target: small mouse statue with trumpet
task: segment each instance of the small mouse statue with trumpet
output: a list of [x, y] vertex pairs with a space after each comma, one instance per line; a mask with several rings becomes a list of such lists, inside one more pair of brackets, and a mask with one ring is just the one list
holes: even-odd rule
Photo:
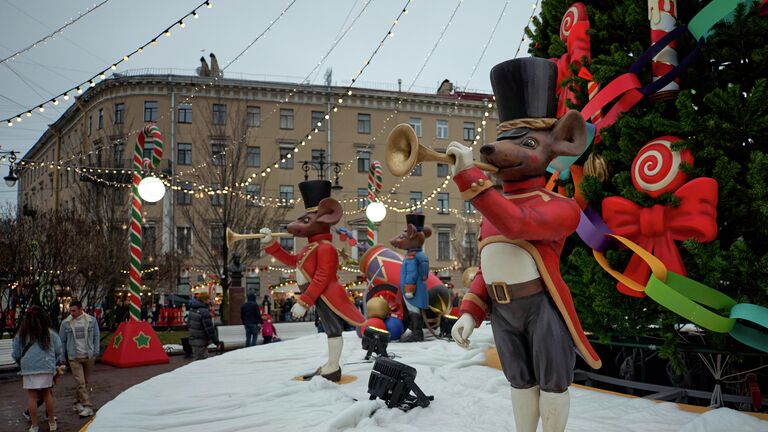
[[[470, 200], [482, 215], [479, 241], [480, 267], [460, 305], [460, 317], [452, 329], [452, 338], [462, 347], [468, 347], [471, 333], [489, 315], [496, 345], [504, 373], [512, 388], [511, 396], [516, 430], [520, 432], [535, 432], [540, 417], [544, 432], [561, 432], [565, 430], [570, 405], [568, 387], [572, 383], [576, 349], [591, 367], [600, 368], [601, 361], [587, 339], [579, 322], [569, 289], [560, 275], [559, 260], [565, 238], [575, 231], [580, 219], [580, 209], [576, 201], [545, 189], [546, 166], [557, 156], [573, 156], [581, 154], [586, 144], [586, 124], [580, 114], [574, 109], [555, 119], [556, 104], [557, 66], [542, 58], [521, 58], [500, 63], [491, 70], [491, 80], [500, 122], [496, 141], [482, 146], [480, 150], [481, 161], [475, 161], [471, 149], [457, 142], [450, 143], [444, 155], [421, 146], [409, 125], [398, 125], [388, 139], [387, 167], [394, 176], [405, 176], [421, 161], [436, 161], [453, 164], [453, 179], [464, 200]], [[491, 172], [501, 185], [500, 192], [483, 172]]]
[[[343, 346], [342, 334], [346, 323], [359, 327], [365, 323], [365, 319], [355, 305], [347, 296], [344, 288], [338, 281], [339, 254], [332, 242], [331, 227], [340, 221], [343, 215], [343, 209], [340, 203], [331, 197], [331, 182], [326, 180], [310, 180], [299, 183], [299, 187], [305, 207], [305, 213], [287, 226], [287, 233], [274, 233], [268, 228], [262, 228], [259, 234], [237, 234], [228, 230], [227, 235], [227, 243], [249, 238], [260, 238], [265, 251], [287, 266], [296, 268], [296, 279], [301, 293], [291, 311], [292, 316], [297, 319], [302, 318], [313, 305], [328, 337], [328, 361], [316, 370], [295, 379], [308, 381], [317, 375], [334, 382], [344, 382], [339, 361]], [[289, 236], [308, 239], [308, 244], [297, 254], [288, 253], [274, 238]]]

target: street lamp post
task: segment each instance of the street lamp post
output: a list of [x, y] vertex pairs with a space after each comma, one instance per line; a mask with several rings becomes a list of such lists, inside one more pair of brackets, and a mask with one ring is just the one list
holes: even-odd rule
[[0, 150], [0, 154], [4, 158], [7, 156], [9, 163], [9, 171], [8, 175], [4, 177], [5, 182], [8, 187], [14, 187], [18, 179], [16, 174], [17, 170], [16, 163], [16, 156], [14, 151], [6, 152]]

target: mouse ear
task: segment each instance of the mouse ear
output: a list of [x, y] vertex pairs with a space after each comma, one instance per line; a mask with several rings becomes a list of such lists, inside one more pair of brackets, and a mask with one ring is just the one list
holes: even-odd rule
[[422, 231], [424, 234], [425, 238], [429, 238], [432, 234], [432, 231], [430, 227], [428, 226], [424, 226]]
[[319, 222], [334, 225], [340, 221], [343, 215], [343, 209], [340, 203], [336, 200], [332, 198], [323, 198], [318, 205], [317, 216], [315, 220]]
[[587, 134], [586, 123], [579, 112], [575, 110], [570, 110], [563, 116], [557, 120], [552, 129], [551, 135], [552, 139], [551, 150], [554, 156], [578, 156], [583, 152], [586, 146]]
[[412, 224], [408, 224], [406, 228], [406, 233], [408, 238], [410, 238], [414, 236], [416, 232], [416, 227]]

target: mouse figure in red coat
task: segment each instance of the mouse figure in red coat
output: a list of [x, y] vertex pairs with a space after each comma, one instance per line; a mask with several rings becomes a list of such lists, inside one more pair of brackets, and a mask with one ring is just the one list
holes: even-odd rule
[[560, 274], [559, 259], [566, 238], [576, 230], [580, 217], [580, 208], [574, 200], [545, 189], [545, 168], [554, 157], [579, 155], [585, 149], [587, 133], [585, 122], [577, 111], [572, 110], [555, 119], [556, 107], [557, 66], [553, 63], [541, 58], [523, 58], [506, 61], [495, 66], [490, 74], [499, 120], [496, 141], [480, 147], [481, 161], [499, 168], [494, 175], [501, 185], [501, 191], [497, 190], [487, 176], [475, 166], [471, 149], [457, 142], [452, 142], [445, 153], [454, 156], [453, 179], [465, 200], [469, 200], [482, 215], [479, 243], [480, 267], [460, 305], [460, 317], [452, 329], [452, 336], [457, 343], [466, 348], [473, 331], [489, 314], [495, 342], [505, 375], [511, 385], [514, 420], [517, 432], [535, 432], [540, 417], [544, 432], [563, 432], [567, 422], [570, 404], [568, 388], [572, 382], [576, 351], [594, 368], [600, 368], [601, 361], [587, 339], [579, 322], [570, 292]]
[[328, 361], [315, 371], [301, 377], [304, 381], [319, 376], [335, 382], [340, 381], [342, 376], [339, 361], [343, 346], [342, 333], [346, 323], [355, 326], [362, 326], [366, 320], [351, 300], [347, 297], [344, 287], [339, 283], [337, 273], [339, 265], [338, 251], [332, 243], [331, 227], [340, 221], [343, 215], [343, 209], [339, 202], [331, 197], [331, 182], [326, 180], [311, 180], [298, 183], [305, 207], [305, 213], [287, 226], [287, 230], [293, 237], [308, 238], [308, 244], [297, 254], [288, 253], [273, 238], [270, 228], [262, 228], [264, 250], [285, 265], [296, 269], [296, 277], [301, 293], [291, 310], [292, 316], [296, 319], [302, 318], [313, 305], [328, 337]]

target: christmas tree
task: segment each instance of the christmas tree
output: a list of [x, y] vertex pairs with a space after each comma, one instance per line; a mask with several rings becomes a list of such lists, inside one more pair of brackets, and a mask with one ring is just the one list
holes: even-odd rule
[[[731, 18], [716, 25], [701, 46], [700, 53], [680, 79], [680, 91], [673, 98], [658, 100], [646, 97], [619, 118], [615, 124], [600, 131], [601, 141], [591, 147], [592, 158], [601, 157], [609, 166], [609, 175], [605, 182], [586, 174], [580, 186], [590, 208], [599, 210], [604, 197], [621, 196], [645, 208], [658, 204], [674, 207], [680, 203], [670, 192], [653, 198], [636, 190], [631, 181], [630, 167], [639, 149], [654, 138], [670, 135], [682, 138], [672, 149], [690, 149], [695, 163], [683, 167], [690, 180], [699, 177], [712, 177], [718, 182], [717, 226], [719, 230], [715, 242], [699, 243], [691, 240], [676, 243], [689, 277], [729, 295], [739, 302], [768, 306], [768, 83], [768, 17], [758, 16], [758, 2], [739, 5]], [[591, 250], [574, 235], [563, 253], [562, 273], [573, 293], [583, 326], [603, 342], [618, 337], [656, 336], [664, 341], [661, 356], [670, 360], [678, 371], [685, 368], [678, 349], [684, 338], [676, 331], [685, 320], [647, 298], [629, 297], [618, 292], [615, 280], [597, 264]], [[567, 103], [571, 108], [580, 109], [588, 102], [587, 79], [577, 76], [581, 66], [586, 66], [594, 81], [603, 86], [626, 71], [651, 44], [648, 6], [646, 1], [601, 0], [593, 3], [585, 2], [590, 26], [591, 60], [571, 65], [572, 76], [559, 83], [572, 89], [576, 100]], [[572, 0], [543, 0], [540, 18], [534, 20], [534, 29], [529, 31], [531, 55], [547, 58], [558, 58], [566, 52], [566, 45], [560, 38], [560, 24]], [[707, 333], [706, 343], [712, 348], [726, 352], [753, 351], [726, 335]], [[677, 6], [678, 23], [688, 23], [708, 2], [678, 0]], [[625, 248], [612, 247], [606, 255], [613, 269], [624, 270], [631, 255]], [[694, 49], [696, 42], [689, 32], [684, 32], [676, 47], [681, 59]], [[652, 81], [650, 66], [638, 77], [644, 85]]]

